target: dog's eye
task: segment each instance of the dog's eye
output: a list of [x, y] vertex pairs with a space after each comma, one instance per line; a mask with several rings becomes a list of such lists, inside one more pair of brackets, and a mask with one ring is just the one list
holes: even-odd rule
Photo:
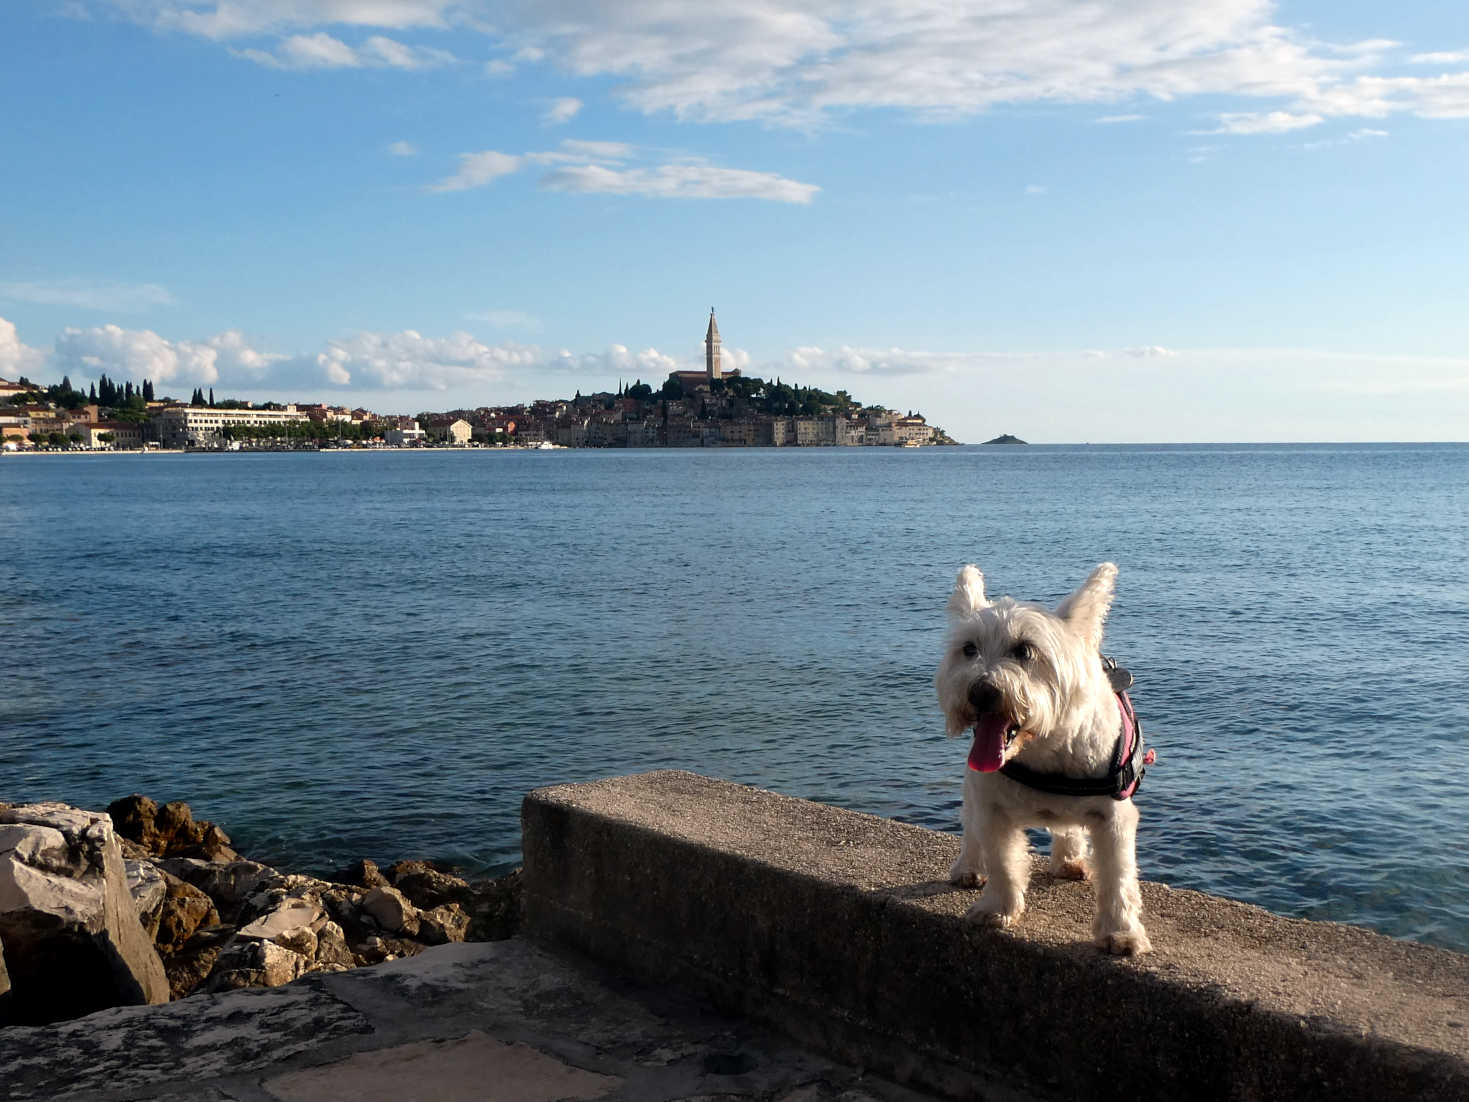
[[1035, 655], [1035, 648], [1027, 642], [1019, 642], [1012, 650], [1012, 656], [1019, 662], [1024, 663], [1028, 663], [1034, 659]]
[[974, 642], [966, 642], [962, 648], [963, 656], [971, 660], [976, 657], [978, 653], [978, 648]]

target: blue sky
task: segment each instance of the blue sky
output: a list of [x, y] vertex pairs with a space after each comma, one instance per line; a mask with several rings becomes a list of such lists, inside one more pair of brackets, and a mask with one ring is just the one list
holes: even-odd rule
[[0, 6], [0, 377], [152, 379], [162, 393], [333, 401], [400, 413], [569, 395], [701, 364], [707, 309], [716, 305], [728, 364], [925, 414], [963, 440], [1013, 432], [1033, 441], [1469, 440], [1469, 8], [1462, 4], [1266, 3], [1251, 0], [792, 2], [358, 0], [19, 0]]

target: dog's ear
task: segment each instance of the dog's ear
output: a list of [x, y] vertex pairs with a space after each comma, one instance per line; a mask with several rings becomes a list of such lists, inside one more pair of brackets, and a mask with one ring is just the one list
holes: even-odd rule
[[970, 564], [963, 567], [959, 572], [953, 592], [948, 602], [947, 611], [952, 617], [961, 617], [989, 607], [990, 603], [985, 595], [983, 575], [975, 565]]
[[1062, 601], [1055, 613], [1095, 648], [1100, 648], [1104, 622], [1113, 600], [1117, 570], [1115, 564], [1108, 562], [1097, 566], [1080, 588]]

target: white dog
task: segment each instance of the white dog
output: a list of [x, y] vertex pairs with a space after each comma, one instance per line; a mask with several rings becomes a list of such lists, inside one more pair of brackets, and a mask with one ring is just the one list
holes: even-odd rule
[[[962, 850], [949, 875], [954, 884], [984, 887], [969, 916], [1000, 927], [1015, 925], [1024, 911], [1030, 864], [1025, 828], [1046, 828], [1052, 833], [1051, 871], [1058, 876], [1095, 879], [1098, 906], [1093, 925], [1094, 944], [1112, 954], [1145, 954], [1152, 948], [1142, 922], [1135, 854], [1137, 811], [1131, 798], [1142, 772], [1141, 734], [1124, 691], [1131, 680], [1100, 657], [1103, 623], [1112, 602], [1117, 568], [1104, 562], [1053, 613], [1039, 605], [1005, 597], [992, 602], [985, 597], [983, 576], [973, 564], [962, 568], [948, 606], [952, 630], [934, 682], [951, 737], [973, 728], [973, 742], [964, 785]], [[1086, 863], [1089, 836], [1092, 868]]]

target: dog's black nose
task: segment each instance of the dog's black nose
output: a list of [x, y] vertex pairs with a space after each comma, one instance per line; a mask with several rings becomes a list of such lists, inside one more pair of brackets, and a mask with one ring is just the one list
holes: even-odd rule
[[976, 713], [981, 715], [993, 713], [1000, 710], [1002, 703], [1002, 696], [999, 690], [991, 683], [987, 681], [977, 681], [971, 685], [967, 695], [970, 704]]

